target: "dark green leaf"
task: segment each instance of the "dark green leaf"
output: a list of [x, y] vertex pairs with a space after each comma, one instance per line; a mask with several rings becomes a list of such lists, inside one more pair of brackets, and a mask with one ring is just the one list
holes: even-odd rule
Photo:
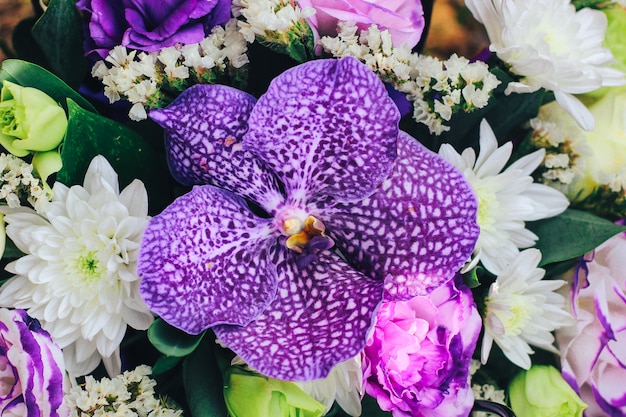
[[152, 375], [159, 375], [164, 373], [172, 369], [179, 363], [182, 361], [182, 357], [164, 356], [160, 356], [157, 360], [152, 368]]
[[32, 30], [33, 36], [41, 47], [52, 69], [68, 84], [74, 88], [78, 88], [84, 78], [87, 67], [87, 63], [83, 51], [82, 27], [81, 18], [75, 5], [75, 0], [51, 0], [46, 11], [37, 22]]
[[494, 93], [494, 99], [488, 107], [488, 111], [485, 116], [499, 141], [509, 140], [512, 132], [517, 129], [531, 119], [537, 116], [539, 109], [544, 102], [545, 90], [541, 89], [532, 93], [513, 93], [509, 95], [503, 94], [507, 84], [513, 80], [505, 73], [498, 69], [491, 71], [503, 82]]
[[365, 395], [362, 401], [362, 412], [361, 417], [391, 417], [392, 414], [389, 412], [382, 411], [378, 405], [378, 404], [374, 398], [368, 395]]
[[37, 19], [35, 16], [21, 20], [13, 30], [12, 39], [13, 49], [15, 53], [8, 54], [7, 58], [19, 59], [37, 64], [46, 67], [47, 65], [47, 59], [41, 48], [32, 35], [32, 29]]
[[59, 78], [45, 69], [37, 65], [27, 62], [19, 60], [7, 60], [2, 63], [0, 71], [0, 81], [4, 80], [8, 80], [23, 86], [36, 88], [44, 92], [50, 96], [67, 110], [66, 100], [70, 99], [81, 107], [92, 112], [96, 112], [95, 108], [84, 98]]
[[626, 226], [617, 225], [607, 220], [587, 212], [569, 209], [559, 216], [534, 222], [527, 223], [527, 228], [537, 235], [539, 239], [536, 246], [542, 253], [542, 259], [540, 266], [556, 262], [569, 260], [580, 256], [594, 249], [611, 237], [618, 233], [626, 230]]
[[17, 247], [14, 242], [7, 237], [6, 240], [4, 253], [2, 254], [2, 258], [5, 259], [16, 259], [21, 257], [25, 255], [25, 254], [20, 251]]
[[479, 287], [481, 284], [480, 280], [478, 276], [478, 270], [482, 268], [478, 267], [475, 267], [467, 273], [463, 275], [464, 281], [465, 284], [471, 289]]
[[57, 180], [69, 186], [82, 183], [87, 169], [94, 156], [103, 155], [117, 172], [121, 188], [137, 178], [143, 181], [150, 197], [149, 202], [153, 212], [159, 212], [170, 200], [170, 178], [164, 155], [158, 153], [137, 133], [125, 126], [114, 121], [83, 109], [71, 100], [67, 100], [69, 113], [67, 133], [61, 149], [61, 154], [63, 166], [57, 175]]
[[224, 417], [228, 416], [223, 394], [223, 382], [222, 375], [216, 362], [214, 353], [215, 347], [214, 342], [206, 338], [194, 352], [183, 360], [183, 380], [188, 403], [191, 411], [191, 417]]
[[183, 357], [192, 353], [199, 345], [205, 333], [198, 335], [190, 335], [170, 325], [163, 320], [159, 318], [152, 323], [147, 332], [148, 338], [154, 347], [164, 355], [176, 357]]

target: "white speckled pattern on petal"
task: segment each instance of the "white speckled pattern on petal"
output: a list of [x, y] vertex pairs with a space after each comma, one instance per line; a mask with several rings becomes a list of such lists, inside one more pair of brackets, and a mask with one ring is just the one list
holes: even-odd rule
[[339, 204], [326, 211], [328, 218], [324, 220], [330, 234], [351, 264], [360, 271], [380, 280], [386, 279], [386, 297], [392, 299], [406, 299], [425, 294], [452, 278], [470, 256], [479, 232], [476, 220], [477, 203], [470, 188], [463, 175], [444, 159], [428, 150], [408, 134], [401, 132], [398, 139], [398, 157], [390, 176], [371, 197], [355, 204]]
[[244, 200], [229, 192], [210, 186], [200, 186], [176, 200], [158, 216], [153, 218], [144, 233], [140, 254], [138, 272], [142, 276], [141, 293], [149, 307], [170, 324], [189, 333], [197, 334], [212, 326], [223, 323], [245, 325], [263, 311], [272, 300], [276, 291], [276, 270], [269, 258], [270, 247], [276, 239], [268, 219], [258, 218], [249, 211]]
[[216, 326], [214, 330], [219, 339], [233, 350], [255, 370], [279, 379], [304, 381], [326, 377], [333, 366], [357, 355], [365, 345], [367, 334], [373, 323], [376, 311], [382, 299], [383, 283], [368, 278], [347, 265], [339, 256], [332, 252], [324, 252], [316, 261], [303, 270], [295, 267], [295, 253], [279, 246], [274, 257], [280, 279], [276, 298], [266, 311], [245, 327], [231, 326]]
[[284, 199], [274, 175], [265, 168], [261, 161], [242, 149], [241, 139], [248, 128], [248, 116], [256, 101], [251, 95], [230, 87], [218, 85], [196, 85], [184, 91], [171, 105], [164, 109], [156, 109], [150, 112], [150, 117], [165, 129], [166, 149], [170, 170], [175, 179], [184, 185], [202, 185], [209, 184], [232, 191], [257, 203], [270, 212]]
[[249, 122], [250, 130], [243, 138], [244, 148], [254, 153], [276, 173], [284, 183], [291, 201], [302, 202], [321, 195], [330, 195], [341, 201], [359, 200], [369, 195], [387, 176], [396, 155], [396, 141], [400, 115], [384, 86], [370, 70], [356, 60], [350, 57], [339, 60], [324, 60], [314, 61], [288, 70], [276, 78], [251, 112]]

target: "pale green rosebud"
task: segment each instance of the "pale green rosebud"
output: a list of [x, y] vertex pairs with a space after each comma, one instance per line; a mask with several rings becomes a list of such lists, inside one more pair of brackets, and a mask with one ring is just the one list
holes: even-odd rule
[[523, 371], [514, 378], [509, 387], [509, 397], [512, 409], [518, 417], [582, 417], [584, 409], [588, 407], [567, 383], [556, 368], [549, 366], [541, 366], [537, 365], [532, 367], [527, 371]]
[[0, 95], [0, 143], [7, 151], [16, 156], [23, 157], [34, 152], [50, 151], [56, 149], [64, 138], [68, 122], [63, 108], [49, 96], [41, 91], [34, 88], [21, 86], [5, 80]]
[[249, 371], [237, 366], [233, 366], [226, 371], [224, 383], [224, 397], [229, 412], [232, 417], [247, 417], [251, 416], [264, 417], [322, 417], [325, 412], [325, 406], [308, 395], [292, 382], [278, 380], [266, 377], [255, 372]]

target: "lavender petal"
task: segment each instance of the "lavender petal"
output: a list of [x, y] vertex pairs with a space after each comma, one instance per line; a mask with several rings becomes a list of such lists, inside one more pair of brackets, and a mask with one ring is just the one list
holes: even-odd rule
[[276, 269], [269, 259], [269, 249], [276, 238], [270, 220], [257, 217], [249, 211], [245, 201], [232, 193], [210, 186], [194, 187], [191, 192], [177, 199], [159, 215], [151, 220], [143, 236], [138, 265], [138, 272], [142, 279], [140, 290], [147, 305], [168, 323], [191, 334], [197, 334], [216, 324], [228, 324], [245, 325], [259, 315], [273, 299], [277, 287]]
[[351, 268], [335, 253], [328, 251], [320, 253], [317, 260], [304, 269], [296, 267], [296, 254], [280, 246], [275, 254], [279, 280], [276, 298], [265, 312], [247, 326], [217, 326], [213, 329], [220, 340], [239, 355], [254, 369], [273, 378], [289, 380], [308, 380], [325, 377], [334, 365], [357, 355], [365, 345], [368, 332], [383, 294], [382, 283], [370, 279]]
[[369, 195], [387, 177], [396, 154], [396, 140], [398, 129], [399, 114], [395, 105], [388, 95], [384, 86], [368, 68], [353, 58], [348, 57], [340, 60], [319, 60], [308, 62], [286, 71], [276, 78], [251, 112], [248, 124], [250, 128], [243, 141], [245, 149], [250, 150], [266, 163], [279, 177], [292, 201], [299, 202], [310, 201], [320, 195], [330, 195], [341, 201], [359, 200]]
[[391, 300], [406, 299], [425, 294], [452, 278], [472, 253], [479, 231], [476, 221], [477, 202], [473, 192], [461, 173], [439, 156], [431, 152], [406, 133], [402, 132], [398, 138], [398, 157], [391, 175], [372, 196], [358, 203], [350, 204], [338, 204], [325, 210], [329, 218], [323, 220], [331, 237], [353, 266], [373, 278], [385, 281], [386, 297]]
[[270, 212], [283, 199], [276, 178], [250, 154], [242, 149], [241, 139], [248, 128], [247, 120], [255, 102], [254, 97], [230, 87], [214, 85], [196, 85], [186, 90], [172, 103], [166, 109], [155, 109], [150, 112], [150, 117], [165, 129], [168, 164], [175, 179], [184, 185], [199, 185], [210, 184], [231, 191], [254, 201]]

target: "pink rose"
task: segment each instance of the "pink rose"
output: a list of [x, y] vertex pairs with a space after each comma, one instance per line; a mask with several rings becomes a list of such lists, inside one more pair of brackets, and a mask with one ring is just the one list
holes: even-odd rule
[[394, 417], [411, 416], [447, 417], [457, 415], [468, 415], [474, 400], [469, 383], [469, 366], [481, 327], [481, 321], [470, 290], [459, 281], [452, 280], [427, 296], [416, 297], [408, 301], [386, 302], [381, 306], [373, 332], [364, 350], [364, 372], [366, 392], [375, 398], [382, 409], [393, 413]]
[[53, 342], [49, 334], [42, 329], [38, 321], [28, 316], [24, 310], [9, 310], [1, 307], [0, 312], [0, 408], [2, 416], [47, 417], [68, 417], [69, 411], [63, 404], [65, 377], [65, 372], [62, 352], [58, 345]]
[[626, 416], [626, 397], [624, 381], [626, 377], [626, 234], [619, 234], [610, 239], [586, 257], [587, 261], [579, 266], [571, 279], [574, 288], [572, 309], [577, 321], [573, 326], [557, 330], [557, 341], [561, 350], [563, 376], [590, 407], [585, 411], [585, 417], [616, 416]]
[[311, 7], [317, 11], [308, 21], [313, 30], [316, 39], [323, 36], [329, 36], [333, 37], [337, 35], [337, 25], [339, 21], [355, 23], [361, 31], [376, 23], [380, 30], [387, 29], [390, 33], [395, 47], [406, 43], [409, 48], [413, 48], [420, 40], [425, 24], [421, 0], [299, 0], [298, 5], [302, 8]]

